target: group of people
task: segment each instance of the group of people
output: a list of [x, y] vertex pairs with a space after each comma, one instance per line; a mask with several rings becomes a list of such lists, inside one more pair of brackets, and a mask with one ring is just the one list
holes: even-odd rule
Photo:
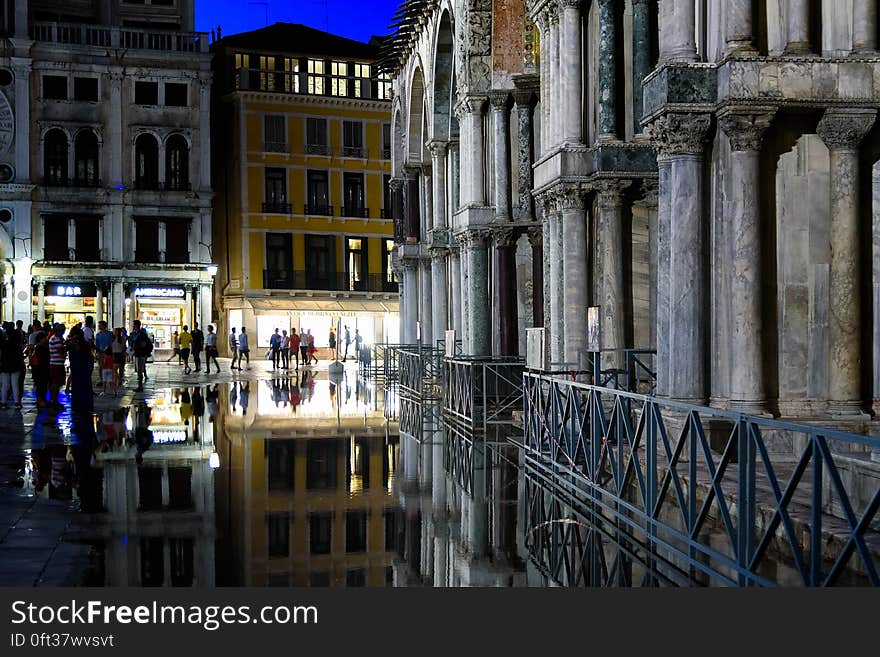
[[[180, 364], [184, 366], [184, 374], [188, 375], [194, 372], [200, 372], [202, 363], [201, 356], [204, 351], [205, 357], [205, 372], [210, 375], [212, 360], [216, 368], [216, 373], [221, 372], [218, 359], [217, 335], [212, 324], [207, 327], [207, 334], [200, 329], [198, 323], [194, 322], [191, 332], [188, 325], [183, 326], [182, 331], [174, 331], [172, 335], [172, 342], [173, 352], [168, 362], [177, 358]], [[189, 362], [190, 354], [193, 359], [194, 369], [190, 367]]]

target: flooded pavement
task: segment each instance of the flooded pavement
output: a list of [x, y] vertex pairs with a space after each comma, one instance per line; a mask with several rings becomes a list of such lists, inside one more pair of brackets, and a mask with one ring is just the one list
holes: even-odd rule
[[386, 421], [382, 394], [350, 368], [339, 381], [329, 381], [325, 368], [275, 375], [262, 364], [240, 374], [184, 376], [176, 365], [152, 365], [146, 394], [96, 398], [95, 413], [82, 416], [63, 410], [36, 409], [32, 394], [21, 411], [0, 411], [0, 585], [71, 586], [385, 586], [408, 581], [394, 571], [409, 544], [396, 476], [400, 463], [400, 441], [395, 423]]

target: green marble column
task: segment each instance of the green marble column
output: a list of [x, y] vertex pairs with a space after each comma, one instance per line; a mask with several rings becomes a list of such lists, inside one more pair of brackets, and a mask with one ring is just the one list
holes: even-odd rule
[[633, 126], [633, 134], [639, 134], [643, 132], [640, 122], [643, 114], [643, 80], [651, 71], [651, 50], [652, 46], [649, 13], [649, 0], [632, 0], [633, 12]]
[[600, 27], [598, 84], [599, 88], [599, 139], [612, 139], [618, 137], [616, 107], [617, 103], [615, 82], [616, 74], [616, 63], [617, 35], [614, 6], [616, 0], [599, 0], [599, 19]]

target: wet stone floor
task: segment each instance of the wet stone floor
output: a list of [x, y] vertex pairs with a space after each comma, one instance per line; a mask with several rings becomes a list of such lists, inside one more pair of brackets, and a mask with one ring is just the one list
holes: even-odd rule
[[343, 377], [330, 381], [326, 361], [310, 370], [275, 371], [264, 361], [234, 374], [223, 360], [221, 373], [184, 375], [177, 363], [152, 363], [145, 392], [136, 394], [130, 378], [117, 396], [96, 394], [94, 414], [72, 415], [67, 397], [62, 393], [63, 409], [36, 408], [29, 373], [23, 410], [0, 410], [0, 586], [388, 586], [405, 582], [399, 571], [406, 523], [395, 478], [401, 449], [396, 424], [386, 421], [381, 391], [361, 376], [353, 362], [347, 364]]

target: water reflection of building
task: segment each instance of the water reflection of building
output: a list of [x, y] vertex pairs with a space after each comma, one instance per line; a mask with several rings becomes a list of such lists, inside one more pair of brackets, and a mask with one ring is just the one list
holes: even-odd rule
[[401, 529], [399, 510], [391, 488], [399, 454], [396, 426], [387, 426], [381, 408], [372, 403], [371, 392], [350, 374], [338, 384], [308, 376], [235, 384], [224, 392], [217, 448], [225, 464], [217, 487], [220, 561], [231, 564], [228, 571], [218, 574], [218, 583], [254, 586], [390, 586], [391, 568]]
[[96, 513], [88, 530], [103, 555], [103, 584], [109, 586], [213, 586], [215, 579], [214, 487], [211, 455], [214, 451], [213, 422], [206, 414], [206, 398], [212, 395], [210, 388], [177, 389], [160, 394], [147, 403], [100, 415], [97, 420], [96, 466], [103, 474], [103, 512]]

